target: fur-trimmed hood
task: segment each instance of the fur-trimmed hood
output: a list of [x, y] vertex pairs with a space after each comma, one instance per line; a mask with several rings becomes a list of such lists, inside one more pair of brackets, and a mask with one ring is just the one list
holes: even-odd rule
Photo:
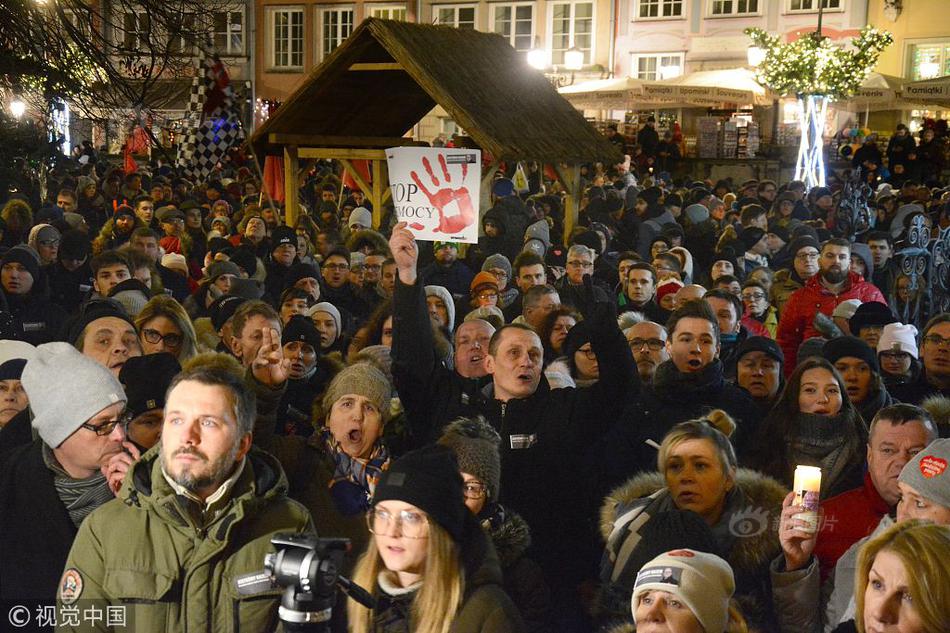
[[[728, 559], [737, 574], [757, 574], [781, 549], [774, 525], [781, 512], [782, 503], [788, 492], [779, 482], [754, 470], [739, 468], [736, 474], [736, 484], [745, 496], [749, 513], [733, 514], [730, 520], [730, 532], [747, 532], [748, 536], [737, 538]], [[601, 536], [606, 541], [613, 529], [613, 524], [617, 517], [616, 509], [665, 489], [665, 480], [659, 472], [638, 474], [608, 494], [601, 509], [600, 526]]]
[[921, 407], [928, 411], [933, 418], [940, 436], [945, 437], [950, 436], [950, 398], [940, 395], [933, 395], [924, 399], [921, 403]]
[[369, 229], [362, 229], [355, 232], [351, 233], [346, 243], [347, 249], [351, 252], [359, 251], [362, 246], [369, 245], [374, 250], [389, 256], [390, 252], [388, 244], [385, 237], [377, 231]]
[[521, 516], [507, 509], [505, 519], [499, 526], [489, 530], [489, 534], [497, 552], [500, 564], [504, 570], [520, 559], [531, 544], [530, 528]]

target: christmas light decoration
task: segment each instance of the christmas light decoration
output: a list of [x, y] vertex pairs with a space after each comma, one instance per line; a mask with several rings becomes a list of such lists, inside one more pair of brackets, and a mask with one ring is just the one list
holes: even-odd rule
[[794, 95], [798, 100], [801, 130], [801, 138], [795, 178], [804, 181], [808, 187], [825, 185], [824, 165], [822, 156], [824, 120], [829, 101], [846, 98], [853, 94], [861, 85], [875, 66], [882, 51], [893, 42], [892, 34], [870, 26], [863, 28], [847, 47], [837, 46], [821, 34], [820, 28], [814, 33], [804, 35], [791, 42], [783, 42], [780, 37], [758, 28], [749, 28], [744, 31], [752, 41], [752, 46], [764, 51], [764, 56], [756, 68], [756, 76], [759, 83], [782, 95]]

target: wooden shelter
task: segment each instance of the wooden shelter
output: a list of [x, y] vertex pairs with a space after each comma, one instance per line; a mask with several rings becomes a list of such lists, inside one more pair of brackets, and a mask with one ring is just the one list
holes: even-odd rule
[[[437, 105], [441, 106], [491, 160], [491, 164], [483, 171], [483, 209], [493, 174], [501, 161], [535, 160], [552, 165], [570, 194], [565, 212], [566, 231], [573, 227], [580, 195], [579, 164], [595, 161], [621, 162], [620, 153], [575, 110], [541, 73], [528, 66], [526, 59], [497, 34], [368, 18], [319, 66], [315, 68], [299, 87], [257, 131], [251, 141], [259, 154], [284, 154], [286, 222], [294, 224], [298, 206], [297, 175], [299, 158], [338, 159], [373, 203], [374, 225], [378, 226], [382, 206], [391, 198], [387, 182], [385, 148], [417, 144], [405, 135]], [[368, 184], [353, 166], [352, 160], [370, 160], [372, 182]]]

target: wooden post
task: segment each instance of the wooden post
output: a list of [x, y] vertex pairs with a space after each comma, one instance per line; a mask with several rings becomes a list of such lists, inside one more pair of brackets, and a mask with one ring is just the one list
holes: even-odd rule
[[370, 162], [372, 182], [371, 199], [373, 208], [372, 211], [372, 221], [374, 229], [379, 230], [382, 217], [382, 185], [381, 181], [382, 177], [382, 160], [374, 160]]
[[[481, 183], [481, 188], [479, 205], [480, 217], [491, 207], [491, 192], [494, 175], [501, 161], [495, 158], [483, 172]], [[481, 223], [479, 223], [479, 233], [481, 236]]]
[[580, 185], [580, 165], [570, 166], [566, 171], [559, 165], [554, 164], [554, 169], [557, 174], [559, 179], [564, 186], [569, 196], [565, 197], [564, 220], [564, 231], [563, 240], [565, 245], [569, 244], [571, 235], [577, 223], [578, 217], [579, 205], [581, 196]]
[[298, 155], [296, 146], [284, 146], [284, 182], [285, 204], [285, 224], [292, 227], [296, 225], [299, 208], [299, 189], [297, 180], [298, 164]]

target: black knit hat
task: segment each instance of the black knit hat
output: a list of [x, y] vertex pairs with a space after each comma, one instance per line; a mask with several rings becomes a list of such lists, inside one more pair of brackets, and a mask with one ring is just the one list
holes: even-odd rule
[[285, 288], [290, 288], [300, 280], [308, 278], [312, 278], [317, 280], [321, 280], [321, 275], [317, 267], [308, 263], [298, 263], [290, 267], [285, 279]]
[[762, 352], [784, 365], [785, 360], [784, 355], [779, 345], [773, 339], [762, 336], [752, 336], [743, 341], [739, 346], [735, 357], [738, 362], [746, 354], [752, 352]]
[[808, 235], [797, 237], [790, 242], [788, 251], [790, 255], [795, 256], [800, 249], [807, 247], [812, 247], [819, 251], [820, 251], [820, 245], [816, 239]]
[[591, 340], [591, 327], [588, 321], [581, 321], [570, 328], [566, 337], [562, 345], [563, 355], [567, 356], [571, 362], [578, 349]]
[[758, 243], [767, 233], [759, 227], [751, 226], [742, 229], [738, 236], [740, 241], [746, 250], [750, 249]]
[[79, 314], [74, 317], [67, 327], [67, 333], [66, 340], [71, 344], [76, 344], [86, 327], [97, 319], [111, 317], [124, 320], [134, 327], [134, 323], [119, 302], [114, 299], [93, 299], [86, 303], [80, 310]]
[[573, 238], [573, 243], [587, 246], [599, 255], [602, 248], [602, 242], [598, 234], [592, 230], [588, 230], [578, 235]]
[[284, 327], [281, 339], [281, 344], [286, 345], [291, 342], [296, 341], [307, 343], [318, 353], [321, 349], [321, 337], [315, 326], [310, 318], [299, 314], [293, 315]]
[[426, 513], [458, 542], [462, 541], [466, 516], [469, 512], [464, 503], [463, 482], [456, 459], [450, 448], [436, 445], [425, 447], [409, 452], [393, 462], [388, 470], [384, 472], [375, 490], [373, 504], [388, 500], [396, 500], [414, 505]]
[[248, 277], [252, 277], [256, 274], [258, 266], [258, 261], [256, 255], [250, 247], [244, 246], [234, 248], [230, 256], [230, 261], [236, 264], [247, 273]]
[[296, 248], [297, 243], [295, 230], [288, 226], [282, 225], [273, 229], [271, 236], [271, 252], [272, 252], [282, 245], [288, 244]]
[[173, 378], [181, 371], [181, 366], [175, 356], [165, 352], [129, 358], [120, 370], [119, 380], [123, 385], [128, 400], [126, 411], [133, 418], [150, 410], [164, 407], [167, 390]]
[[20, 380], [23, 370], [27, 363], [27, 359], [21, 358], [13, 358], [0, 364], [0, 381], [7, 380]]
[[830, 340], [825, 343], [822, 349], [822, 355], [832, 364], [845, 357], [851, 357], [859, 359], [867, 363], [876, 374], [880, 372], [876, 353], [871, 348], [866, 342], [859, 338], [852, 336], [842, 336]]
[[889, 306], [883, 303], [877, 302], [868, 302], [860, 304], [849, 320], [849, 326], [852, 333], [858, 336], [862, 328], [873, 326], [883, 326], [892, 323], [897, 323], [898, 319], [894, 315]]
[[1, 264], [4, 265], [11, 263], [20, 263], [31, 275], [34, 281], [39, 281], [39, 262], [38, 255], [35, 255], [33, 249], [25, 245], [19, 245], [10, 249], [3, 255]]
[[229, 294], [216, 298], [209, 307], [209, 313], [211, 321], [215, 331], [220, 331], [225, 324], [234, 314], [238, 307], [251, 299], [240, 296]]
[[89, 241], [87, 236], [79, 230], [71, 230], [63, 233], [60, 243], [59, 255], [61, 260], [82, 260], [88, 256], [89, 252]]

